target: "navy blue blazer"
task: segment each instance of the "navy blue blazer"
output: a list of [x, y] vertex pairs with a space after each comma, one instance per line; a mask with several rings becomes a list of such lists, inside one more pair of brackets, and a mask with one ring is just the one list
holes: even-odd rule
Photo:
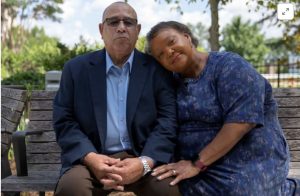
[[[61, 80], [60, 87], [54, 100], [53, 119], [57, 142], [61, 148], [62, 174], [73, 165], [80, 163], [80, 159], [89, 152], [103, 153], [104, 145], [107, 132], [107, 106], [106, 83], [106, 70], [105, 49], [76, 57], [67, 62], [64, 67]], [[176, 95], [171, 73], [162, 68], [152, 57], [135, 50], [132, 68], [129, 82], [127, 100], [127, 127], [132, 145], [133, 153], [137, 156], [148, 156], [159, 162], [166, 163], [170, 161], [173, 155], [175, 145], [177, 124], [176, 119]]]

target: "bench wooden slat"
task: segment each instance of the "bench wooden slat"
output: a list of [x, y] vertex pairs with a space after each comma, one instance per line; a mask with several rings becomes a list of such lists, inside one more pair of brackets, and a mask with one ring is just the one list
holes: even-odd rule
[[28, 163], [32, 163], [36, 164], [40, 163], [44, 164], [45, 163], [49, 164], [52, 163], [61, 163], [60, 157], [60, 153], [49, 153], [47, 154], [29, 154], [27, 155], [27, 159]]
[[29, 119], [36, 121], [39, 120], [49, 121], [52, 120], [52, 116], [53, 112], [51, 111], [31, 111], [29, 117]]
[[12, 108], [17, 111], [22, 112], [24, 109], [24, 102], [9, 98], [5, 97], [1, 97], [1, 106], [4, 106], [8, 108]]
[[43, 131], [47, 130], [49, 131], [53, 130], [53, 126], [52, 121], [30, 121], [28, 125], [28, 130], [31, 131], [31, 130], [34, 131], [38, 131], [43, 130]]
[[53, 191], [55, 187], [57, 181], [59, 177], [59, 173], [58, 171], [54, 171], [50, 172], [51, 171], [41, 172], [34, 171], [36, 172], [30, 172], [28, 176], [18, 176], [18, 177], [14, 175], [9, 177], [5, 179], [5, 182], [2, 181], [2, 187], [4, 184], [6, 192], [7, 191]]
[[299, 168], [295, 169], [291, 168], [289, 171], [288, 177], [289, 176], [291, 178], [295, 178], [300, 179], [300, 169]]
[[276, 100], [278, 104], [279, 108], [284, 107], [300, 107], [300, 97], [284, 97], [280, 98], [276, 98]]
[[31, 111], [38, 110], [53, 110], [53, 101], [51, 100], [35, 100], [37, 101], [32, 101], [30, 102], [31, 106], [29, 107], [31, 107]]
[[3, 130], [3, 131], [12, 133], [16, 131], [17, 127], [17, 124], [10, 121], [4, 118], [1, 118], [1, 130]]
[[40, 143], [33, 143], [29, 142], [27, 145], [27, 152], [30, 153], [54, 153], [61, 152], [61, 150], [57, 143], [56, 142]]
[[8, 120], [13, 122], [18, 123], [21, 117], [22, 113], [17, 111], [15, 111], [11, 108], [6, 108], [8, 107], [1, 106], [1, 113], [2, 117]]
[[281, 127], [285, 129], [288, 128], [300, 128], [300, 118], [279, 118], [279, 120]]
[[300, 140], [300, 129], [283, 129], [285, 137], [289, 140], [290, 139], [296, 139]]
[[278, 114], [280, 123], [283, 128], [290, 150], [291, 160], [290, 164], [289, 177], [295, 177], [300, 178], [300, 121], [300, 117], [299, 119], [300, 113], [300, 89], [273, 89], [273, 94], [279, 106], [278, 110]]
[[290, 162], [290, 165], [289, 163], [290, 168], [296, 168], [300, 169], [300, 162]]
[[56, 91], [45, 91], [35, 90], [31, 92], [31, 100], [35, 100], [48, 99], [53, 100], [56, 94]]
[[280, 108], [278, 112], [278, 117], [299, 117], [300, 119], [300, 108]]
[[11, 140], [11, 135], [12, 137], [11, 133], [7, 132], [2, 132], [1, 135], [1, 143], [5, 144], [7, 144], [5, 145], [10, 144]]
[[18, 100], [24, 102], [27, 100], [27, 92], [25, 90], [21, 90], [9, 88], [1, 88], [1, 95], [2, 99], [4, 98], [8, 98]]
[[291, 161], [296, 162], [300, 162], [300, 151], [290, 151]]
[[61, 167], [61, 164], [56, 164], [50, 163], [52, 164], [28, 164], [28, 169], [31, 171], [60, 171]]
[[30, 142], [56, 142], [56, 139], [54, 131], [50, 131], [48, 132], [44, 132], [41, 134], [35, 135], [31, 135], [27, 137], [27, 141]]
[[300, 140], [293, 140], [289, 139], [291, 140], [287, 140], [290, 150], [291, 151], [300, 151]]
[[11, 137], [12, 137], [11, 133], [7, 132], [2, 132], [1, 135], [1, 155], [3, 155], [4, 157], [4, 155], [9, 149], [11, 145]]
[[16, 130], [21, 119], [21, 116], [25, 108], [25, 105], [28, 98], [27, 91], [15, 89], [1, 87], [1, 179], [11, 175], [11, 171], [8, 159], [8, 153], [11, 146], [12, 135]]
[[288, 96], [290, 97], [291, 96], [300, 96], [300, 88], [273, 88], [273, 93], [274, 97], [282, 97], [286, 96], [284, 97]]

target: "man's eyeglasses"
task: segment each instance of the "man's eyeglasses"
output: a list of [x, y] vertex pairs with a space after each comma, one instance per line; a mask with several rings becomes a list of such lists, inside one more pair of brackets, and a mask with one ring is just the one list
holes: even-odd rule
[[111, 17], [113, 18], [106, 18], [103, 23], [105, 23], [109, 26], [113, 27], [117, 27], [122, 20], [124, 24], [127, 27], [133, 27], [137, 25], [137, 19], [127, 17], [121, 18], [115, 17]]

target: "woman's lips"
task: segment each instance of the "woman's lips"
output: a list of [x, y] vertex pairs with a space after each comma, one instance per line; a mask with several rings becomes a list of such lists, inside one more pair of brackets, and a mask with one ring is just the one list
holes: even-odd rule
[[172, 64], [174, 64], [181, 54], [179, 53], [175, 55], [172, 61]]

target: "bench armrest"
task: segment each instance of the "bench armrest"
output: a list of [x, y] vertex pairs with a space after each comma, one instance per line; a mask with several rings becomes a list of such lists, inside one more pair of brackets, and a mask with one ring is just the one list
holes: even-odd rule
[[17, 131], [13, 133], [12, 138], [13, 148], [15, 160], [16, 164], [17, 176], [26, 176], [28, 175], [27, 162], [26, 142], [25, 139], [26, 135], [30, 135], [41, 134], [44, 132], [42, 131]]

